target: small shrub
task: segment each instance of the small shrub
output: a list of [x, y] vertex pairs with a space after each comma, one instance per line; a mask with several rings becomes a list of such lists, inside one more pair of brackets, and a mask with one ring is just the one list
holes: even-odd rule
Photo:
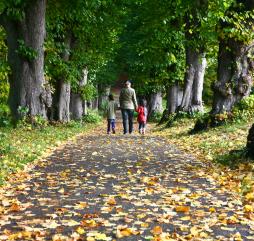
[[150, 122], [154, 122], [158, 123], [161, 119], [162, 117], [162, 113], [157, 111], [155, 111], [150, 115], [149, 120]]
[[250, 95], [250, 96], [243, 98], [236, 106], [237, 109], [242, 110], [254, 110], [254, 95]]
[[0, 105], [0, 127], [4, 127], [12, 125], [11, 124], [11, 122], [10, 111], [7, 105], [1, 104]]
[[232, 112], [233, 116], [233, 120], [234, 122], [247, 121], [251, 119], [254, 115], [254, 95], [250, 95], [249, 97], [246, 97], [241, 100], [235, 107]]
[[83, 121], [87, 123], [98, 123], [102, 121], [102, 117], [99, 115], [97, 111], [95, 111], [89, 110], [87, 116], [86, 114], [83, 118]]

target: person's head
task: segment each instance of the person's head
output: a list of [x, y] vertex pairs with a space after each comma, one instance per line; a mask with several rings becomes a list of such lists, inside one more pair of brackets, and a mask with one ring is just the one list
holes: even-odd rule
[[141, 99], [139, 102], [139, 105], [145, 107], [146, 105], [146, 100], [145, 99]]
[[113, 94], [109, 94], [108, 98], [111, 102], [112, 100], [113, 102], [114, 98]]
[[131, 88], [131, 83], [128, 79], [125, 83], [125, 87], [129, 88], [130, 86]]

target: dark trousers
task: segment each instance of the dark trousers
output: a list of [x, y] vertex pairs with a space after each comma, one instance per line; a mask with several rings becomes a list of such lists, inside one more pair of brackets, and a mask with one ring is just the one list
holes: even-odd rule
[[[122, 109], [122, 116], [123, 122], [124, 134], [128, 133], [129, 130], [129, 133], [132, 133], [133, 129], [133, 122], [134, 110], [132, 109]], [[129, 129], [128, 127], [129, 124]]]
[[107, 132], [108, 133], [109, 133], [111, 129], [111, 127], [114, 134], [115, 132], [115, 119], [108, 119]]
[[141, 130], [141, 129], [146, 127], [146, 123], [144, 122], [139, 122], [139, 130]]

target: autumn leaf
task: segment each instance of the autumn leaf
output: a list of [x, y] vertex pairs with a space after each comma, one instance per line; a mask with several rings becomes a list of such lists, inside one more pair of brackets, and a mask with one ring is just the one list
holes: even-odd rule
[[121, 238], [126, 237], [133, 235], [137, 235], [140, 233], [132, 228], [128, 228], [127, 226], [118, 225], [120, 226], [117, 226], [116, 235], [117, 238]]
[[13, 212], [17, 212], [20, 211], [21, 208], [19, 204], [15, 203], [13, 203], [9, 209], [9, 211]]
[[116, 201], [114, 197], [110, 197], [107, 201], [107, 204], [110, 205], [116, 205]]
[[176, 206], [175, 209], [177, 212], [189, 212], [190, 211], [190, 207], [188, 206]]
[[151, 231], [152, 234], [155, 235], [159, 235], [163, 232], [161, 227], [160, 226], [157, 226], [153, 227], [153, 229]]

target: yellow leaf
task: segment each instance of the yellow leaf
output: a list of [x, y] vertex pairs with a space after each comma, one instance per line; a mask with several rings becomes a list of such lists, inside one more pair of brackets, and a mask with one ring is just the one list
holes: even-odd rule
[[197, 236], [199, 233], [198, 228], [197, 230], [197, 226], [196, 228], [195, 226], [191, 228], [190, 231], [193, 236]]
[[114, 197], [110, 197], [107, 201], [107, 204], [112, 205], [116, 205], [116, 201]]
[[245, 198], [249, 201], [254, 201], [254, 192], [253, 192], [246, 194]]
[[150, 225], [147, 223], [141, 223], [141, 227], [146, 228]]
[[96, 233], [95, 238], [95, 240], [108, 240], [108, 236], [107, 238], [106, 234], [102, 233]]
[[80, 234], [81, 235], [82, 235], [86, 232], [85, 231], [82, 227], [78, 227], [76, 230], [76, 232]]
[[244, 211], [247, 212], [253, 212], [254, 211], [253, 206], [249, 205], [245, 205], [244, 207]]
[[209, 210], [211, 213], [216, 212], [216, 210], [213, 206], [212, 208], [209, 208]]
[[151, 231], [152, 234], [155, 235], [159, 235], [163, 232], [161, 227], [159, 226], [155, 226]]
[[190, 211], [190, 207], [188, 206], [176, 206], [175, 209], [177, 212], [189, 212]]
[[116, 235], [117, 238], [121, 238], [130, 236], [131, 235], [135, 235], [139, 234], [139, 232], [131, 228], [129, 228], [126, 226], [119, 225], [117, 228]]
[[77, 204], [76, 207], [78, 209], [83, 209], [89, 206], [88, 205], [86, 202], [81, 202]]
[[64, 188], [61, 188], [58, 192], [62, 194], [64, 194], [65, 191]]
[[91, 219], [92, 220], [83, 220], [81, 223], [82, 226], [87, 227], [94, 228], [92, 227], [97, 227], [98, 225], [95, 220]]

